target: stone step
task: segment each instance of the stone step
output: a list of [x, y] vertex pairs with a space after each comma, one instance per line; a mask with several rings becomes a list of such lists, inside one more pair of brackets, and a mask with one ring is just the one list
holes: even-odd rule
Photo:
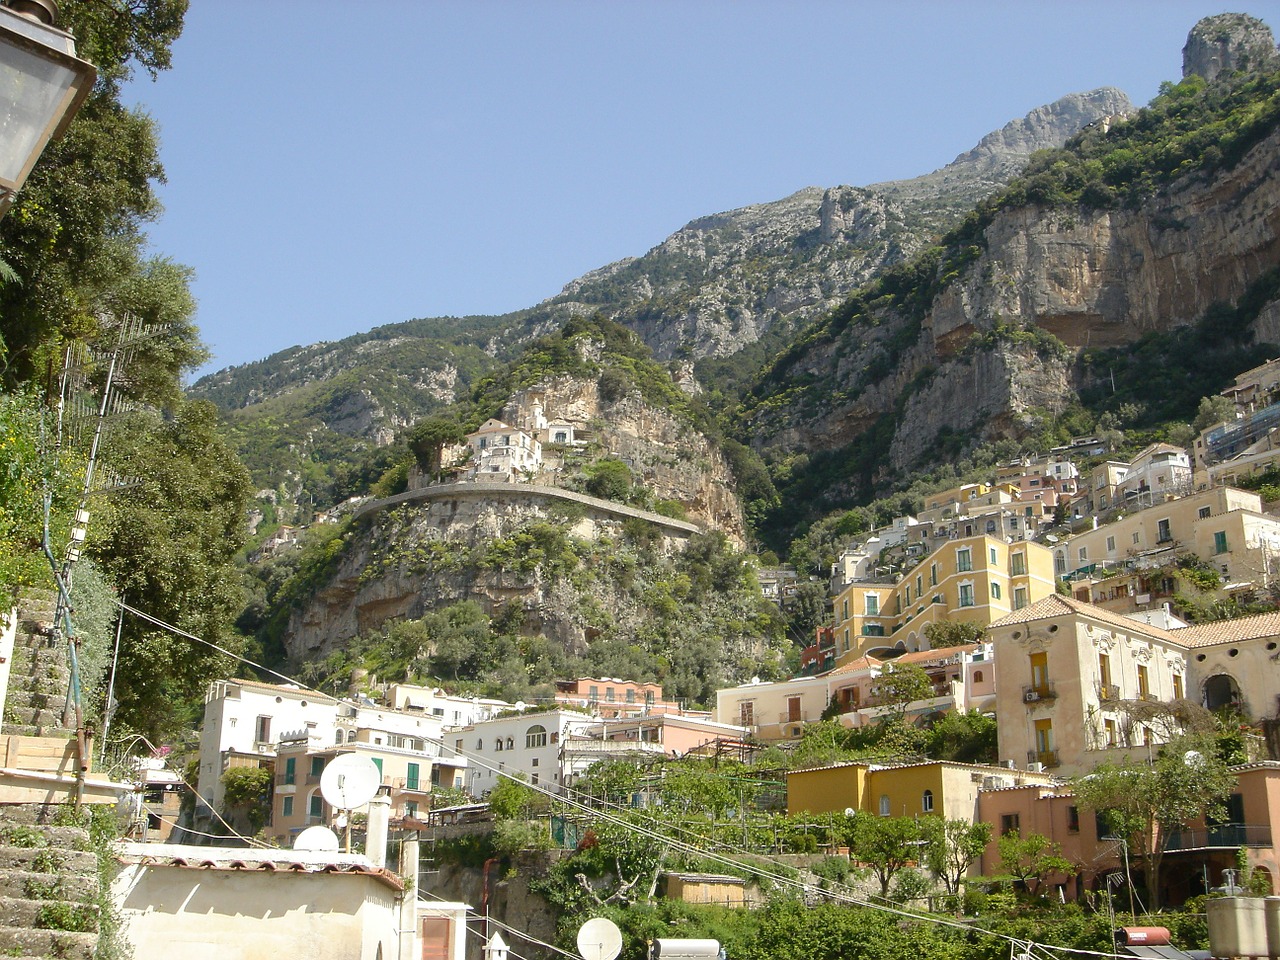
[[20, 822], [8, 822], [0, 825], [0, 846], [38, 849], [43, 848], [53, 848], [61, 850], [87, 851], [91, 850], [91, 843], [88, 831], [82, 827], [70, 826], [35, 825]]
[[0, 735], [9, 736], [44, 737], [63, 739], [73, 739], [76, 734], [74, 729], [63, 727], [46, 727], [18, 724], [5, 723], [0, 728]]
[[0, 922], [7, 926], [73, 932], [94, 933], [98, 931], [98, 908], [96, 904], [75, 903], [57, 900], [45, 900], [0, 896]]
[[35, 958], [59, 958], [63, 960], [93, 960], [98, 938], [97, 933], [78, 933], [41, 929], [32, 929], [10, 926], [0, 926], [0, 956]]
[[[81, 904], [91, 904], [96, 902], [98, 891], [96, 868], [84, 874], [68, 871], [48, 872], [0, 870], [0, 899], [8, 898], [44, 901], [63, 901]], [[49, 850], [49, 854], [56, 856], [55, 851]]]
[[23, 708], [9, 709], [6, 704], [5, 720], [14, 724], [41, 727], [59, 727], [64, 726], [62, 709], [35, 709]]
[[65, 700], [65, 693], [39, 692], [27, 689], [9, 690], [6, 700], [6, 706], [16, 709], [50, 709], [61, 710]]
[[65, 848], [0, 846], [0, 871], [21, 871], [39, 874], [56, 871], [76, 874], [93, 875], [97, 868], [97, 857], [92, 851]]

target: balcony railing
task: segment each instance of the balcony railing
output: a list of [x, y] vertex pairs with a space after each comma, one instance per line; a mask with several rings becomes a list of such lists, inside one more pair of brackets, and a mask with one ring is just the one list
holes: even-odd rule
[[1224, 824], [1210, 827], [1179, 831], [1170, 834], [1165, 851], [1180, 851], [1214, 848], [1269, 847], [1272, 843], [1272, 834], [1270, 825]]
[[1054, 683], [1050, 680], [1039, 684], [1031, 685], [1023, 687], [1023, 702], [1029, 704], [1034, 704], [1043, 701], [1055, 700], [1057, 695]]
[[1047, 769], [1056, 767], [1060, 765], [1060, 761], [1056, 750], [1040, 751], [1030, 750], [1027, 755], [1028, 763], [1039, 763]]
[[1120, 690], [1119, 685], [1111, 683], [1097, 684], [1098, 697], [1102, 701], [1114, 701], [1120, 699]]

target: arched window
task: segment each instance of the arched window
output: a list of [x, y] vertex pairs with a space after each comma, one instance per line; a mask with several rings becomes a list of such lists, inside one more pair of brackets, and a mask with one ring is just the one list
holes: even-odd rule
[[483, 738], [477, 740], [477, 744], [476, 748], [478, 751], [483, 749]]
[[923, 793], [922, 798], [922, 811], [926, 813], [932, 812], [934, 798], [931, 790], [926, 789]]
[[511, 736], [506, 739], [506, 750], [514, 750], [514, 740]]
[[526, 730], [526, 747], [531, 748], [547, 746], [548, 736], [546, 728], [541, 725], [535, 725]]
[[345, 737], [343, 730], [337, 730], [335, 737], [335, 744], [340, 745], [344, 743]]
[[356, 741], [356, 737], [357, 735], [355, 730], [350, 730], [347, 734], [347, 742], [351, 743]]
[[500, 737], [495, 739], [495, 747], [496, 751], [501, 752], [503, 749], [503, 741]]
[[983, 682], [983, 672], [979, 670], [973, 673], [973, 682], [976, 684]]

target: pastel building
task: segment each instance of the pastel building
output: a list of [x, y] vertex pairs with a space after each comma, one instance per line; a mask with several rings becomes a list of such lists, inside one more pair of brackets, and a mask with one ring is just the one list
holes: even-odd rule
[[466, 442], [471, 451], [473, 475], [478, 479], [506, 478], [511, 479], [537, 472], [541, 465], [541, 443], [530, 433], [491, 417], [476, 431], [466, 437]]
[[580, 733], [599, 721], [590, 714], [562, 708], [543, 712], [523, 712], [479, 722], [450, 733], [444, 738], [448, 747], [441, 756], [445, 758], [453, 756], [469, 760], [466, 788], [473, 797], [483, 797], [499, 782], [502, 774], [521, 777], [531, 784], [558, 790], [565, 782], [570, 772], [562, 763], [562, 743], [569, 735]]
[[834, 600], [837, 666], [866, 654], [884, 658], [929, 648], [925, 629], [929, 624], [950, 620], [983, 625], [1026, 606], [1055, 591], [1051, 551], [1031, 541], [1011, 544], [995, 537], [981, 535], [942, 543], [894, 582], [857, 582], [849, 584]]

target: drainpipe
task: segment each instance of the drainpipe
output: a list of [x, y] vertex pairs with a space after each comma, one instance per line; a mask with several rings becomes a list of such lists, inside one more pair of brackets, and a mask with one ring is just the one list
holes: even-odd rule
[[500, 862], [500, 858], [489, 858], [484, 862], [482, 876], [481, 917], [484, 924], [484, 935], [487, 941], [489, 934], [488, 912], [489, 896], [489, 873], [491, 865]]
[[419, 842], [417, 838], [404, 841], [401, 848], [400, 869], [407, 887], [401, 899], [398, 928], [399, 938], [397, 960], [413, 960], [413, 951], [417, 929], [416, 904], [421, 894], [418, 889], [419, 867]]

